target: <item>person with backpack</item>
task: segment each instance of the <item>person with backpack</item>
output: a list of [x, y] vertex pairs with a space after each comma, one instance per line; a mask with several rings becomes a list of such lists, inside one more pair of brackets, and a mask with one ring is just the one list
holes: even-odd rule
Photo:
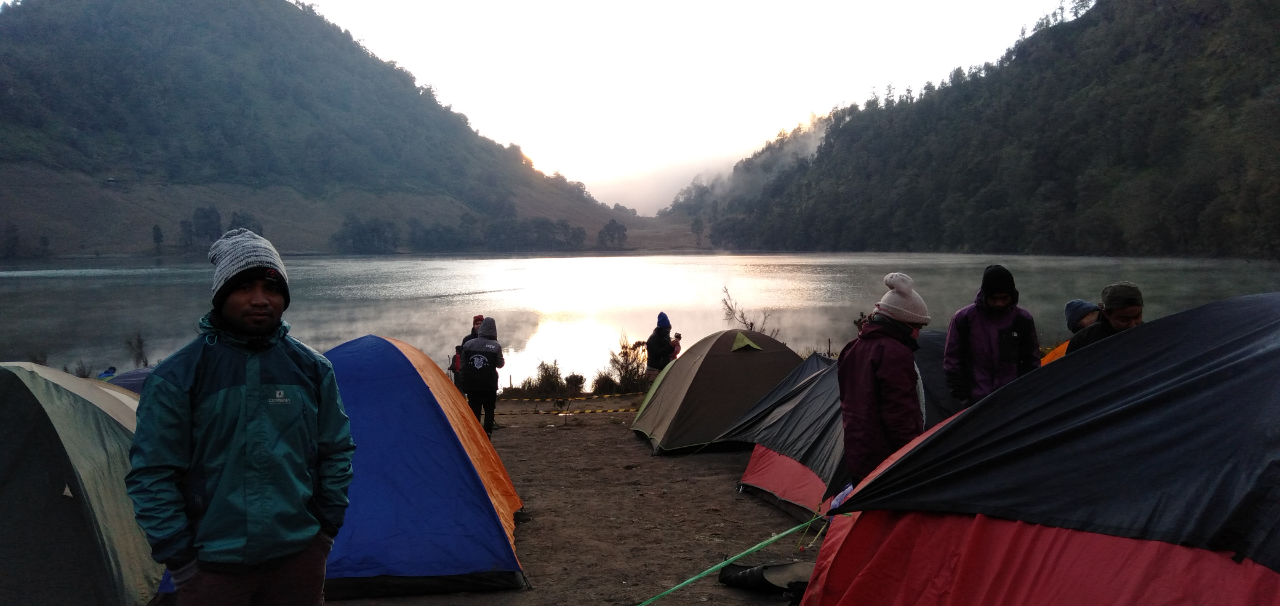
[[981, 285], [972, 304], [956, 312], [949, 325], [944, 352], [944, 370], [951, 395], [965, 408], [979, 401], [996, 390], [1040, 366], [1039, 344], [1033, 317], [1029, 312], [1018, 306], [1019, 296], [1012, 273], [1001, 265], [990, 265], [984, 271]]
[[465, 346], [468, 341], [478, 337], [478, 331], [485, 318], [482, 314], [478, 314], [473, 317], [472, 329], [469, 334], [463, 338], [462, 343]]
[[449, 368], [456, 386], [462, 389], [462, 381], [461, 377], [463, 356], [462, 351], [463, 346], [469, 341], [478, 337], [477, 332], [485, 317], [479, 314], [473, 317], [473, 325], [469, 334], [463, 338], [461, 345], [455, 346], [455, 353], [453, 357]]
[[503, 368], [505, 364], [501, 346], [497, 339], [496, 321], [492, 318], [484, 318], [478, 329], [476, 338], [467, 340], [462, 349], [463, 390], [473, 411], [482, 423], [486, 434], [492, 437], [497, 392], [499, 388], [498, 369]]
[[151, 546], [153, 559], [169, 567], [180, 605], [322, 604], [327, 556], [344, 521], [355, 447], [332, 367], [326, 358], [289, 335], [290, 326], [280, 318], [291, 302], [284, 263], [270, 242], [245, 228], [225, 233], [208, 251], [214, 267], [212, 310], [200, 320], [200, 336], [158, 364], [145, 382], [137, 410], [137, 423], [130, 455], [132, 468], [125, 481], [137, 519]]

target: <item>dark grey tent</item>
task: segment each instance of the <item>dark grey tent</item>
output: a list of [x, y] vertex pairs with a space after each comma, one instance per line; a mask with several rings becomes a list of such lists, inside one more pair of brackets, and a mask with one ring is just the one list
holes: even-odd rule
[[779, 405], [793, 399], [798, 392], [805, 389], [815, 380], [822, 371], [833, 364], [834, 360], [814, 352], [807, 358], [722, 434], [712, 442], [721, 443], [737, 442], [750, 444], [755, 442], [755, 433], [754, 429], [767, 424], [774, 415]]
[[727, 330], [709, 335], [688, 348], [675, 362], [668, 364], [652, 385], [632, 425], [637, 434], [648, 439], [655, 454], [707, 445], [752, 407], [802, 362], [801, 358], [784, 344], [766, 335], [754, 331]]
[[917, 342], [919, 347], [914, 356], [923, 386], [925, 395], [925, 428], [928, 429], [953, 415], [961, 410], [959, 402], [951, 397], [943, 366], [943, 357], [946, 338], [946, 333], [941, 331], [921, 331]]
[[128, 452], [131, 444], [137, 401], [124, 390], [29, 363], [0, 363], [0, 570], [0, 604], [142, 606], [155, 594], [163, 569], [151, 560], [149, 546], [133, 515], [132, 505], [125, 492], [124, 478], [130, 467]]

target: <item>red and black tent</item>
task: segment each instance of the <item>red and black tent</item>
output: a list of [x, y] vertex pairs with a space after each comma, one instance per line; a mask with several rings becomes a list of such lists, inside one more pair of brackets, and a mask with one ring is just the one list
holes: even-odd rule
[[1009, 604], [1066, 605], [1191, 604], [1242, 605], [1280, 604], [1280, 293], [1237, 298], [1179, 313], [1113, 336], [1019, 379], [901, 449], [833, 511], [835, 517], [804, 600], [807, 606], [846, 604]]
[[793, 390], [753, 417], [747, 416], [717, 440], [750, 442], [755, 444], [750, 460], [739, 484], [744, 489], [768, 501], [801, 520], [810, 520], [817, 512], [826, 512], [824, 504], [828, 499], [827, 486], [844, 468], [839, 392], [835, 365], [828, 359], [818, 371], [797, 384]]
[[[847, 486], [851, 478], [844, 461], [843, 427], [837, 366], [830, 359], [814, 354], [720, 437], [715, 442], [736, 441], [755, 443], [754, 451], [739, 484], [798, 518], [807, 521], [816, 513], [826, 513], [829, 498]], [[915, 358], [924, 389], [926, 426], [932, 426], [951, 414], [958, 404], [949, 396], [942, 370], [942, 354], [946, 333], [927, 331], [921, 333]]]

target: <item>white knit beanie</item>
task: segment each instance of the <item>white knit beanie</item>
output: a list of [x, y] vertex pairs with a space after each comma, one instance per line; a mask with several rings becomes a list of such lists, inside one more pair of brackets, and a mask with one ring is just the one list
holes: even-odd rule
[[261, 268], [276, 271], [285, 290], [286, 308], [288, 305], [287, 274], [281, 258], [276, 250], [268, 240], [247, 229], [239, 228], [227, 232], [211, 245], [208, 255], [210, 262], [216, 266], [212, 290], [215, 309], [220, 307], [227, 294], [219, 292], [237, 275], [247, 270]]
[[884, 283], [890, 289], [876, 306], [876, 309], [889, 316], [902, 322], [916, 324], [928, 324], [930, 320], [926, 304], [913, 287], [913, 281], [911, 277], [902, 273], [890, 273], [884, 277]]

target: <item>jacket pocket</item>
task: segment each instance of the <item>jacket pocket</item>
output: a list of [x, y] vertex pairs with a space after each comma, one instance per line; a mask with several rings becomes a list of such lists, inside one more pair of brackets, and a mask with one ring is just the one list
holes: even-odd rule
[[1019, 359], [1019, 348], [1020, 342], [1018, 329], [1014, 326], [998, 330], [998, 339], [999, 357], [1002, 362], [1011, 363], [1017, 363]]

